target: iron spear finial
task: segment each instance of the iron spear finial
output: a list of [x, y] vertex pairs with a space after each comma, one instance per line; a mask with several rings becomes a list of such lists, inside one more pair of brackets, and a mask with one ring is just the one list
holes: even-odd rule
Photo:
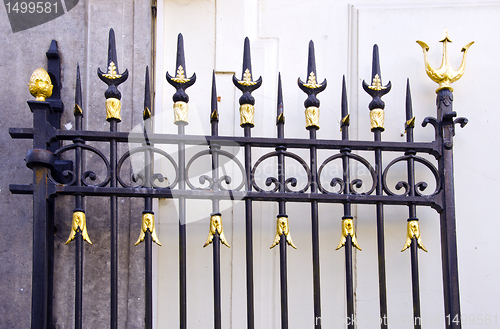
[[262, 85], [262, 76], [257, 81], [253, 81], [252, 72], [250, 50], [250, 43], [248, 37], [246, 37], [244, 43], [244, 48], [242, 72], [242, 79], [239, 81], [233, 73], [233, 84], [244, 94], [239, 98], [240, 108], [240, 126], [244, 127], [246, 125], [253, 127], [254, 125], [255, 98], [250, 94]]
[[363, 88], [372, 98], [372, 100], [369, 104], [370, 114], [371, 130], [374, 131], [377, 129], [384, 130], [384, 121], [385, 115], [384, 110], [385, 104], [382, 100], [381, 97], [386, 94], [390, 91], [392, 86], [390, 80], [386, 86], [383, 86], [381, 76], [381, 75], [378, 44], [373, 46], [372, 73], [372, 83], [369, 85], [363, 80], [362, 84]]
[[187, 76], [185, 64], [184, 47], [183, 35], [180, 32], [178, 36], [177, 47], [176, 74], [173, 78], [167, 71], [166, 76], [167, 82], [176, 88], [176, 92], [173, 96], [174, 106], [174, 124], [188, 124], [188, 105], [189, 97], [185, 91], [186, 89], [194, 84], [196, 80], [196, 76], [195, 72], [189, 79]]
[[145, 75], [145, 90], [144, 101], [143, 120], [145, 120], [150, 119], [152, 115], [151, 106], [151, 98], [150, 83], [149, 72], [149, 68], [147, 65]]
[[215, 72], [213, 69], [212, 84], [211, 107], [210, 123], [218, 122], [219, 121], [218, 108], [218, 103], [216, 85]]
[[340, 125], [340, 130], [342, 133], [343, 140], [348, 138], [348, 129], [350, 121], [350, 117], [348, 111], [347, 94], [346, 87], [345, 76], [344, 74], [342, 81], [342, 85], [341, 104], [341, 115], [342, 117]]
[[320, 102], [317, 98], [316, 95], [325, 90], [327, 85], [326, 79], [321, 83], [317, 83], [317, 76], [315, 58], [314, 48], [314, 44], [312, 40], [309, 42], [308, 57], [308, 72], [307, 70], [308, 78], [307, 83], [304, 83], [299, 76], [298, 81], [298, 85], [300, 89], [308, 95], [308, 98], [305, 100], [304, 105], [306, 109], [305, 111], [306, 121], [306, 129], [313, 129], [311, 128], [319, 129], [319, 110]]
[[421, 46], [423, 51], [425, 64], [425, 69], [428, 76], [435, 82], [439, 84], [439, 86], [436, 93], [443, 89], [448, 89], [453, 92], [453, 88], [451, 86], [452, 83], [460, 79], [464, 75], [466, 58], [469, 47], [475, 42], [473, 40], [462, 48], [463, 55], [461, 64], [458, 70], [452, 69], [449, 62], [448, 49], [448, 43], [453, 41], [449, 37], [447, 29], [445, 28], [443, 38], [439, 41], [443, 43], [443, 51], [442, 60], [440, 68], [435, 69], [429, 64], [428, 57], [429, 46], [425, 42], [417, 40], [416, 42]]
[[284, 125], [284, 109], [283, 100], [282, 87], [281, 74], [279, 71], [278, 80], [278, 85], [277, 104], [277, 124], [283, 123]]
[[104, 73], [99, 67], [97, 73], [99, 78], [108, 85], [108, 89], [105, 91], [106, 105], [106, 121], [114, 120], [121, 121], [121, 94], [117, 87], [122, 83], [126, 81], [128, 77], [128, 70], [122, 73], [119, 72], [116, 51], [116, 47], [114, 30], [111, 28], [109, 32], [108, 53], [108, 64], [107, 73]]
[[77, 63], [76, 86], [75, 84], [75, 99], [74, 114], [75, 116], [80, 115], [78, 116], [83, 116], [82, 104], [83, 104], [82, 98], [82, 94], [81, 79], [80, 74], [79, 63]]

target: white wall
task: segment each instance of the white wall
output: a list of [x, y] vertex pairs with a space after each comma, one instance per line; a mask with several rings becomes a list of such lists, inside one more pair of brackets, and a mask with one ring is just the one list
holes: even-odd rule
[[[239, 93], [232, 85], [231, 74], [241, 75], [243, 39], [247, 35], [251, 41], [254, 77], [263, 76], [263, 86], [255, 92], [256, 110], [254, 136], [275, 137], [277, 74], [282, 73], [286, 120], [285, 137], [309, 138], [304, 126], [303, 102], [306, 96], [296, 85], [297, 76], [306, 79], [307, 47], [310, 38], [315, 42], [318, 79], [328, 79], [328, 88], [317, 97], [321, 100], [320, 139], [339, 139], [341, 78], [347, 75], [351, 139], [371, 140], [368, 105], [370, 98], [361, 88], [361, 80], [370, 80], [372, 45], [379, 44], [383, 84], [392, 81], [393, 90], [383, 98], [386, 103], [386, 129], [383, 140], [404, 141], [404, 108], [406, 78], [410, 79], [417, 126], [415, 134], [416, 141], [430, 141], [434, 135], [431, 127], [422, 128], [418, 125], [425, 116], [435, 116], [435, 84], [425, 74], [421, 48], [414, 41], [423, 39], [430, 47], [429, 57], [432, 65], [438, 67], [442, 53], [441, 36], [446, 26], [453, 42], [450, 47], [451, 64], [457, 68], [461, 59], [461, 47], [472, 41], [464, 77], [454, 85], [454, 109], [470, 121], [464, 130], [458, 128], [455, 143], [455, 175], [458, 249], [462, 311], [464, 315], [464, 328], [498, 327], [500, 289], [497, 283], [500, 269], [494, 247], [498, 217], [495, 213], [495, 165], [499, 159], [499, 141], [488, 134], [500, 116], [493, 106], [498, 69], [494, 62], [500, 49], [496, 31], [500, 28], [500, 6], [498, 2], [472, 3], [457, 1], [440, 3], [413, 1], [392, 2], [384, 1], [350, 4], [346, 1], [159, 1], [156, 112], [162, 118], [156, 120], [156, 131], [176, 134], [171, 108], [174, 89], [165, 82], [165, 72], [175, 73], [175, 52], [177, 33], [184, 33], [187, 74], [197, 73], [197, 83], [188, 90], [190, 101], [188, 134], [209, 134], [209, 105], [212, 68], [216, 70], [219, 105], [221, 135], [243, 136], [237, 113]], [[207, 236], [211, 203], [188, 201], [188, 328], [210, 328], [212, 324], [212, 247], [202, 248]], [[256, 328], [279, 328], [279, 258], [277, 250], [269, 250], [275, 231], [276, 205], [255, 203], [254, 204]], [[223, 224], [232, 249], [222, 248], [223, 328], [242, 328], [246, 326], [244, 219], [244, 206], [239, 202], [224, 202]], [[309, 205], [288, 204], [293, 239], [299, 250], [289, 250], [289, 294], [290, 328], [313, 328], [311, 237]], [[323, 328], [344, 328], [344, 252], [335, 250], [340, 234], [342, 207], [338, 205], [320, 205], [321, 276]], [[409, 253], [400, 253], [406, 234], [407, 207], [386, 206], [385, 210], [388, 301], [391, 328], [409, 328], [412, 320], [410, 264]], [[358, 239], [363, 252], [355, 252], [356, 268], [356, 300], [358, 328], [376, 328], [378, 321], [378, 292], [375, 211], [373, 206], [354, 207]], [[160, 200], [158, 229], [163, 246], [158, 251], [158, 271], [157, 328], [163, 328], [165, 322], [176, 326], [178, 319], [178, 266], [176, 201]], [[429, 252], [420, 254], [420, 270], [422, 321], [426, 328], [442, 328], [444, 324], [439, 219], [435, 210], [418, 207], [423, 241]], [[393, 177], [394, 183], [405, 177], [404, 170]], [[383, 159], [387, 164], [391, 159], [389, 155]], [[326, 158], [326, 153], [319, 152], [320, 158]], [[484, 322], [488, 315], [492, 324]]]

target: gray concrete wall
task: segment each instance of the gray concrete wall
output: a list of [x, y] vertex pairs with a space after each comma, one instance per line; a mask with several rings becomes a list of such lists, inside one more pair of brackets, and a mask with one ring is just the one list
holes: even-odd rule
[[[115, 29], [119, 67], [121, 71], [128, 69], [130, 73], [128, 81], [121, 85], [122, 99], [122, 121], [119, 125], [119, 131], [127, 131], [142, 121], [142, 109], [145, 67], [151, 63], [151, 12], [149, 0], [126, 0], [120, 1], [89, 0], [80, 2], [69, 12], [49, 22], [27, 30], [13, 33], [5, 9], [0, 9], [0, 76], [2, 83], [0, 98], [0, 166], [1, 170], [0, 181], [0, 289], [0, 328], [29, 328], [31, 303], [32, 213], [32, 198], [28, 195], [12, 195], [7, 186], [11, 183], [31, 184], [32, 173], [25, 165], [24, 159], [27, 150], [31, 148], [31, 140], [12, 140], [8, 133], [8, 127], [32, 127], [32, 116], [25, 101], [33, 99], [28, 90], [27, 84], [32, 72], [39, 67], [46, 67], [46, 52], [52, 39], [57, 40], [61, 56], [62, 74], [62, 99], [66, 108], [61, 123], [72, 130], [74, 125], [73, 113], [76, 65], [79, 61], [82, 76], [84, 100], [84, 128], [92, 130], [108, 130], [109, 126], [105, 119], [104, 96], [106, 85], [99, 80], [96, 73], [98, 67], [106, 69], [108, 32], [111, 27]], [[84, 328], [109, 328], [109, 293], [109, 208], [107, 199], [87, 198], [87, 226], [93, 245], [85, 244], [84, 279]], [[119, 328], [140, 328], [144, 326], [143, 290], [143, 246], [133, 247], [139, 233], [142, 200], [119, 200]], [[57, 202], [55, 246], [54, 305], [54, 323], [57, 328], [72, 328], [74, 324], [74, 244], [64, 245], [70, 233], [71, 217], [74, 201], [72, 197], [59, 197]]]

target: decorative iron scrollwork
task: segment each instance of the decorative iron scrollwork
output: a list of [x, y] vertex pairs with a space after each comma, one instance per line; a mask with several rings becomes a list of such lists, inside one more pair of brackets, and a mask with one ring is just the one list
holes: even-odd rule
[[[194, 155], [189, 161], [186, 166], [186, 182], [189, 187], [193, 190], [214, 190], [216, 184], [218, 189], [224, 191], [232, 190], [233, 191], [238, 191], [242, 189], [245, 184], [245, 170], [243, 166], [239, 160], [232, 153], [220, 149], [215, 151], [211, 150], [204, 150]], [[215, 179], [207, 175], [201, 175], [199, 178], [199, 183], [203, 185], [208, 182], [208, 186], [204, 187], [198, 187], [194, 186], [190, 180], [189, 172], [193, 163], [198, 159], [206, 155], [210, 155], [215, 152], [219, 155], [227, 158], [234, 162], [238, 167], [240, 171], [243, 178], [241, 182], [237, 187], [233, 189], [229, 189], [223, 186], [223, 184], [230, 185], [233, 179], [228, 175], [224, 175]]]
[[306, 162], [299, 156], [293, 153], [282, 150], [272, 152], [268, 153], [259, 158], [252, 169], [251, 175], [252, 179], [252, 187], [259, 192], [276, 192], [281, 189], [281, 185], [279, 181], [276, 177], [268, 177], [265, 182], [266, 186], [270, 186], [274, 183], [274, 188], [269, 191], [264, 190], [256, 183], [255, 178], [255, 173], [260, 164], [265, 160], [272, 157], [276, 157], [281, 154], [285, 156], [293, 159], [300, 163], [300, 164], [305, 171], [307, 175], [307, 182], [305, 186], [301, 189], [297, 191], [290, 189], [289, 186], [296, 187], [298, 182], [297, 178], [293, 177], [287, 178], [284, 183], [284, 191], [292, 193], [303, 193], [308, 190], [312, 182], [311, 173], [310, 169]]
[[[352, 194], [369, 195], [375, 190], [377, 183], [377, 178], [375, 169], [371, 165], [367, 160], [360, 156], [349, 152], [344, 152], [329, 157], [322, 163], [318, 171], [318, 186], [319, 190], [323, 193], [332, 194], [330, 193], [339, 194], [346, 194], [346, 186], [349, 186], [348, 194]], [[332, 192], [325, 189], [321, 183], [321, 176], [323, 171], [327, 164], [337, 159], [342, 159], [343, 157], [347, 157], [351, 159], [355, 160], [361, 163], [369, 170], [372, 180], [372, 185], [368, 191], [360, 193], [355, 190], [362, 187], [363, 183], [362, 179], [354, 179], [349, 182], [344, 182], [343, 178], [336, 177], [332, 178], [330, 182], [330, 186], [334, 187], [339, 184], [340, 188], [338, 192]]]
[[[178, 167], [175, 161], [170, 154], [162, 150], [152, 146], [142, 146], [128, 151], [120, 158], [117, 164], [117, 179], [120, 184], [124, 187], [140, 187], [151, 186], [155, 188], [167, 188], [171, 189], [175, 187], [178, 181]], [[166, 178], [163, 174], [159, 173], [152, 173], [150, 177], [144, 177], [144, 175], [140, 173], [136, 174], [137, 173], [132, 174], [131, 179], [133, 182], [138, 183], [136, 186], [132, 186], [125, 183], [122, 177], [121, 172], [122, 167], [126, 159], [130, 158], [133, 155], [139, 153], [146, 153], [150, 152], [151, 155], [156, 154], [154, 153], [161, 155], [169, 161], [173, 167], [175, 172], [175, 179], [171, 181]], [[164, 187], [155, 184], [156, 180], [160, 183], [167, 181], [168, 186]], [[149, 184], [145, 181], [148, 180]]]
[[[111, 178], [111, 169], [109, 161], [102, 152], [95, 148], [86, 144], [80, 143], [73, 144], [67, 145], [60, 148], [54, 152], [54, 155], [58, 157], [69, 150], [73, 150], [79, 148], [90, 151], [98, 156], [103, 162], [105, 166], [106, 170], [106, 175], [102, 181], [97, 184], [93, 184], [89, 181], [95, 181], [97, 178], [95, 171], [89, 170], [83, 173], [81, 180], [81, 183], [85, 186], [89, 186], [102, 187], [107, 186]], [[50, 179], [56, 184], [66, 186], [70, 186], [75, 185], [76, 181], [76, 173], [72, 170], [64, 170], [61, 176], [70, 181], [66, 183], [58, 182], [50, 175]]]
[[[422, 164], [430, 170], [434, 176], [435, 180], [436, 187], [434, 192], [425, 196], [433, 196], [437, 194], [441, 189], [441, 183], [438, 171], [434, 165], [429, 161], [421, 157], [413, 155], [404, 155], [393, 160], [388, 164], [383, 173], [382, 178], [383, 188], [385, 192], [389, 195], [398, 195], [390, 190], [387, 184], [387, 175], [391, 167], [397, 163], [411, 159]], [[405, 191], [401, 196], [405, 196], [409, 195], [410, 187], [407, 181], [399, 181], [395, 186], [395, 190], [401, 190], [403, 187]], [[428, 183], [424, 182], [419, 182], [414, 185], [415, 190], [415, 194], [419, 196], [424, 196], [423, 191], [428, 187]]]

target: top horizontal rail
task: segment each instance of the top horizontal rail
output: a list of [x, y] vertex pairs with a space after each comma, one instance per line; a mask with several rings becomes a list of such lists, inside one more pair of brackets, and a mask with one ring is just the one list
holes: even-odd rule
[[[288, 148], [309, 148], [313, 145], [319, 149], [339, 149], [348, 148], [354, 150], [366, 150], [371, 151], [379, 148], [385, 151], [403, 151], [412, 150], [419, 152], [431, 154], [437, 158], [441, 155], [438, 141], [428, 142], [400, 142], [380, 141], [336, 140], [281, 138], [249, 137], [187, 135], [169, 134], [154, 134], [147, 134], [147, 138], [150, 143], [161, 144], [175, 144], [181, 142], [187, 145], [206, 145], [215, 143], [224, 146], [244, 145], [249, 144], [253, 147], [261, 147], [274, 148], [278, 146], [284, 146]], [[119, 142], [139, 142], [144, 141], [146, 136], [142, 133], [113, 132], [107, 131], [85, 131], [63, 130], [55, 130], [54, 138], [58, 140], [71, 140], [80, 138], [86, 141], [100, 141], [105, 142], [115, 138]], [[33, 138], [33, 128], [10, 128], [9, 133], [13, 139], [29, 139]]]

